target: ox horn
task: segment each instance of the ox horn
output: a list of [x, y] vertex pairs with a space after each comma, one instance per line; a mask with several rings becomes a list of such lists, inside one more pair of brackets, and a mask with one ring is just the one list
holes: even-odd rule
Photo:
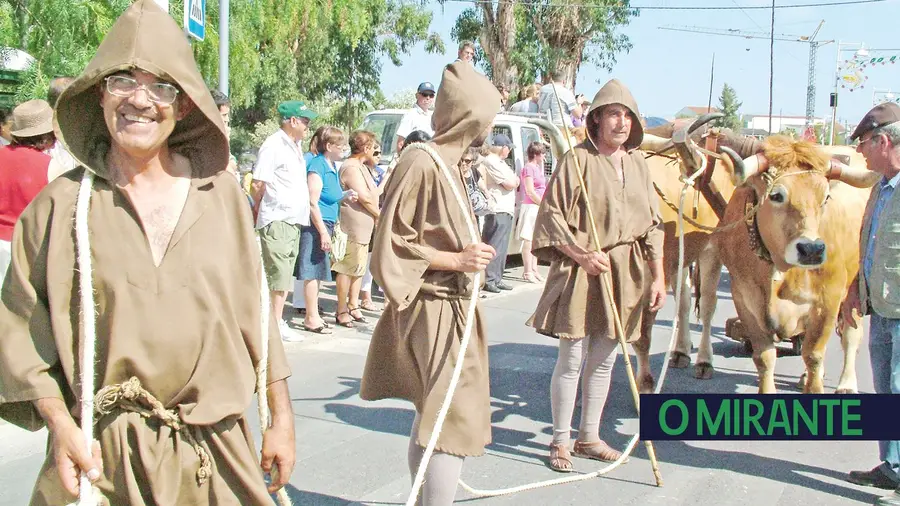
[[730, 158], [734, 167], [733, 179], [736, 186], [743, 184], [749, 178], [758, 173], [765, 171], [768, 167], [768, 161], [764, 155], [760, 153], [743, 159], [733, 150], [725, 146], [720, 146], [720, 150]]
[[645, 132], [640, 148], [642, 151], [658, 153], [662, 153], [672, 148], [673, 144], [670, 138], [669, 139], [646, 133]]
[[836, 179], [857, 188], [869, 188], [875, 185], [883, 177], [879, 173], [860, 167], [847, 164], [833, 158], [826, 176], [829, 179]]
[[702, 126], [711, 121], [716, 119], [723, 118], [725, 115], [721, 112], [714, 112], [705, 114], [697, 118], [690, 126], [687, 131], [688, 135], [692, 134], [698, 129]]

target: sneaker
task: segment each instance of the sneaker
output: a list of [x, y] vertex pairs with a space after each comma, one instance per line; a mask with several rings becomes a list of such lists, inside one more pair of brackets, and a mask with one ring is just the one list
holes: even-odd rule
[[280, 320], [278, 325], [282, 340], [285, 342], [301, 342], [305, 340], [305, 338], [293, 329], [289, 327], [286, 321]]

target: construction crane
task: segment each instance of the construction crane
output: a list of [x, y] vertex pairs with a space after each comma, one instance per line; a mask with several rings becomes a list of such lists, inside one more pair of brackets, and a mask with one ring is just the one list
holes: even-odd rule
[[822, 19], [811, 35], [803, 36], [777, 33], [773, 34], [766, 32], [757, 32], [734, 29], [721, 29], [691, 26], [664, 26], [658, 28], [665, 30], [728, 36], [739, 37], [747, 39], [773, 39], [779, 41], [809, 43], [809, 56], [806, 113], [806, 127], [812, 126], [815, 116], [815, 73], [818, 48], [824, 45], [835, 42], [834, 40], [820, 41], [815, 40], [825, 21]]

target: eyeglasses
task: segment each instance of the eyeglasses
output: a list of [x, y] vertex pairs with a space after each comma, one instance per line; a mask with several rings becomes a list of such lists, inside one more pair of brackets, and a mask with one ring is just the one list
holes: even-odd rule
[[433, 93], [422, 93], [421, 95], [426, 98], [434, 98], [435, 96], [435, 94]]
[[872, 141], [878, 137], [874, 135], [872, 137], [871, 135], [868, 139], [862, 140], [857, 144], [857, 146], [858, 148], [863, 146], [866, 143]]
[[179, 91], [176, 87], [168, 83], [160, 82], [142, 85], [135, 80], [128, 77], [118, 75], [114, 75], [106, 78], [107, 91], [111, 94], [121, 97], [131, 97], [140, 89], [146, 90], [149, 100], [156, 103], [164, 105], [171, 105], [177, 98]]
[[467, 164], [471, 164], [474, 160], [470, 158], [465, 158], [461, 160], [461, 163]]

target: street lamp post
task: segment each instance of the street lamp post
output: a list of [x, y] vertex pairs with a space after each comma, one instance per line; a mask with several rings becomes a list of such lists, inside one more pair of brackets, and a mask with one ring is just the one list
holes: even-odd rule
[[219, 28], [219, 90], [228, 97], [229, 93], [229, 55], [230, 35], [229, 31], [230, 13], [230, 0], [220, 0], [219, 13], [220, 13]]

